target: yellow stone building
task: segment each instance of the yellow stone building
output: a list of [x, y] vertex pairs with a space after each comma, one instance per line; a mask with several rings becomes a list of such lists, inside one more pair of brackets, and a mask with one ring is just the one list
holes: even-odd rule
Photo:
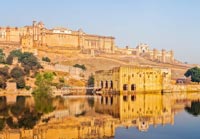
[[173, 97], [170, 96], [172, 95], [163, 95], [160, 93], [140, 93], [142, 94], [130, 95], [104, 95], [97, 99], [97, 101], [95, 105], [95, 111], [100, 113], [109, 114], [116, 118], [119, 118], [120, 121], [118, 125], [116, 123], [116, 126], [135, 127], [139, 129], [141, 131], [147, 131], [150, 125], [156, 126], [160, 124], [162, 125], [169, 124], [174, 124], [174, 117], [175, 113], [173, 109], [174, 105]]
[[171, 80], [171, 70], [169, 69], [164, 69], [149, 67], [140, 67], [126, 66], [124, 67], [116, 67], [112, 69], [107, 71], [103, 70], [95, 72], [95, 87], [104, 92], [108, 92], [109, 91], [114, 92], [118, 92], [123, 91], [123, 93], [132, 92], [142, 92], [161, 91], [166, 90], [170, 84]]
[[85, 52], [93, 50], [101, 52], [112, 53], [114, 52], [115, 46], [115, 38], [110, 36], [103, 36], [97, 35], [87, 34], [80, 29], [77, 31], [73, 31], [69, 29], [60, 27], [55, 28], [51, 29], [47, 29], [42, 22], [39, 22], [33, 21], [33, 24], [28, 26], [20, 27], [0, 27], [0, 42], [17, 42], [21, 44], [24, 50], [34, 51], [33, 47], [36, 48], [51, 47], [49, 48], [55, 47], [58, 49], [62, 47], [63, 48], [71, 50], [72, 49], [83, 50], [81, 51]]

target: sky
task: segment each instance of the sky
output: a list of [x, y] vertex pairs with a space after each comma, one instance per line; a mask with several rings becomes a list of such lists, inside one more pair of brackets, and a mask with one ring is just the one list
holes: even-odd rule
[[148, 43], [152, 49], [155, 48], [159, 50], [163, 49], [170, 50], [174, 50], [175, 58], [183, 62], [200, 64], [200, 0], [5, 0], [0, 2], [0, 26], [20, 26], [31, 25], [33, 20], [42, 21], [47, 28], [51, 28], [60, 26], [75, 30], [82, 29], [85, 33], [112, 36], [116, 37], [116, 45], [119, 47], [123, 47], [128, 46], [132, 48], [136, 47], [140, 43]]

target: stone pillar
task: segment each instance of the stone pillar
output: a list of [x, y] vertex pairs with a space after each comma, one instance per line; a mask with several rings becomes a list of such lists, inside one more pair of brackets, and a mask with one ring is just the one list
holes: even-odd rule
[[33, 26], [33, 41], [36, 41], [37, 39], [37, 34], [36, 25], [36, 21], [33, 21], [32, 28]]
[[156, 60], [157, 59], [158, 51], [157, 49], [153, 49], [153, 60]]
[[162, 49], [162, 62], [165, 63], [166, 61], [166, 50], [164, 49]]
[[174, 53], [171, 49], [170, 54], [170, 62], [173, 63], [174, 63]]
[[6, 30], [6, 41], [10, 41], [10, 27], [7, 27]]

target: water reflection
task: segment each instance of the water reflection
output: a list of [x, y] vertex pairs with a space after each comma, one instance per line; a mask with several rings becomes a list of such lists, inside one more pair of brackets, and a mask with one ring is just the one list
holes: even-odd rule
[[200, 93], [172, 93], [166, 94], [156, 93], [141, 94], [113, 95], [94, 96], [86, 97], [81, 97], [73, 96], [64, 98], [58, 97], [53, 99], [52, 103], [54, 110], [53, 112], [46, 114], [35, 111], [34, 99], [31, 97], [17, 97], [15, 104], [8, 104], [5, 96], [0, 98], [0, 129], [2, 130], [0, 133], [0, 138], [7, 139], [17, 138], [44, 139], [79, 139], [110, 138], [114, 138], [116, 129], [120, 127], [128, 128], [132, 127], [138, 129], [138, 131], [143, 131], [147, 132], [151, 126], [156, 127], [159, 125], [174, 125], [175, 115], [185, 109], [187, 112], [196, 116], [200, 114], [200, 105], [199, 101], [200, 97]]

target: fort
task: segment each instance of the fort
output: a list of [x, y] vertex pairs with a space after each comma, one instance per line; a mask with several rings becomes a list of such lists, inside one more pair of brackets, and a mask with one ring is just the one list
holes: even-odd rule
[[8, 47], [7, 44], [11, 44], [21, 48], [23, 51], [27, 51], [32, 52], [37, 55], [39, 50], [43, 49], [50, 50], [54, 49], [54, 52], [61, 50], [61, 51], [65, 50], [70, 51], [77, 50], [82, 53], [91, 54], [95, 55], [96, 54], [106, 53], [109, 54], [121, 54], [130, 55], [141, 56], [150, 60], [158, 62], [167, 63], [174, 63], [174, 51], [167, 51], [163, 49], [160, 51], [156, 49], [151, 50], [149, 45], [141, 43], [135, 48], [129, 48], [128, 46], [125, 48], [120, 48], [116, 46], [115, 42], [115, 38], [111, 36], [104, 36], [89, 34], [86, 33], [81, 29], [74, 31], [70, 29], [61, 27], [57, 27], [50, 29], [46, 28], [42, 22], [33, 21], [32, 25], [28, 25], [23, 27], [0, 27], [0, 45], [5, 46], [3, 47]]

